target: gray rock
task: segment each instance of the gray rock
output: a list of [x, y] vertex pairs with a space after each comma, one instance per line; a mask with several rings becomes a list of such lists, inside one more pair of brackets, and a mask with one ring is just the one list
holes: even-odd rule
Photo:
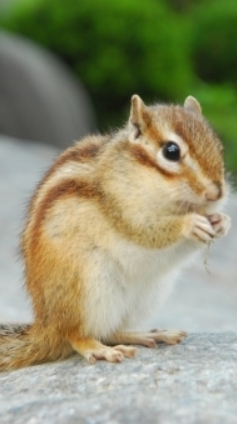
[[77, 355], [63, 362], [36, 366], [8, 373], [0, 373], [0, 424], [71, 424], [75, 423], [96, 424], [136, 423], [189, 424], [223, 424], [236, 424], [237, 410], [237, 334], [230, 333], [208, 334], [190, 335], [181, 345], [171, 346], [160, 345], [154, 349], [140, 348], [138, 355], [133, 359], [126, 360], [120, 364], [111, 364], [99, 361], [95, 366], [90, 366]]
[[8, 33], [0, 32], [0, 132], [19, 139], [32, 140], [54, 144], [61, 147], [65, 147], [72, 142], [95, 130], [95, 121], [92, 107], [85, 89], [74, 77], [66, 66], [56, 57], [51, 53], [22, 37]]

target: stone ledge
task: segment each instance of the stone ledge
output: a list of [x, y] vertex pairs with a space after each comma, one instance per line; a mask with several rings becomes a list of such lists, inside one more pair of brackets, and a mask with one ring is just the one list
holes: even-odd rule
[[217, 333], [215, 334], [192, 334], [182, 344], [174, 346], [161, 345], [155, 349], [140, 348], [136, 358], [114, 365], [99, 361], [95, 366], [89, 366], [77, 355], [63, 362], [36, 366], [8, 373], [0, 373], [0, 424], [54, 424], [83, 423], [87, 424], [118, 423], [160, 423], [164, 424], [181, 423], [215, 423], [236, 424], [237, 408], [237, 333]]

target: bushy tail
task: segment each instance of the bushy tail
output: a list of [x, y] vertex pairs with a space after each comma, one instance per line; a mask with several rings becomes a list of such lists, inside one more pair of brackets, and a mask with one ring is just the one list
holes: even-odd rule
[[70, 346], [56, 337], [52, 333], [48, 334], [33, 325], [0, 325], [0, 371], [12, 370], [27, 366], [33, 365], [60, 359], [70, 356], [72, 350]]

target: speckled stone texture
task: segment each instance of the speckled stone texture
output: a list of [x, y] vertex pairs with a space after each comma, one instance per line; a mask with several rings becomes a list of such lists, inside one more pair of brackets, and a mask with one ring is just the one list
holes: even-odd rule
[[70, 424], [83, 423], [87, 424], [118, 423], [126, 423], [199, 424], [237, 424], [237, 334], [230, 333], [190, 335], [181, 345], [171, 346], [160, 345], [154, 349], [140, 348], [136, 358], [127, 360], [120, 364], [112, 364], [100, 362], [93, 366], [89, 365], [77, 355], [68, 360], [58, 363], [37, 366], [8, 373], [0, 373], [0, 424]]

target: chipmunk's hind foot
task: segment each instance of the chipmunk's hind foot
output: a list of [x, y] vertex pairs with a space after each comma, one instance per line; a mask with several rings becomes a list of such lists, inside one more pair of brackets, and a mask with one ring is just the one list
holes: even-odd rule
[[91, 364], [95, 364], [97, 360], [105, 360], [112, 363], [117, 363], [122, 362], [126, 358], [130, 358], [134, 356], [137, 350], [135, 347], [130, 347], [122, 345], [118, 345], [111, 347], [105, 345], [98, 341], [94, 339], [89, 339], [85, 340], [78, 340], [71, 342], [73, 349], [79, 353]]
[[163, 342], [172, 345], [176, 344], [182, 341], [187, 335], [185, 332], [177, 330], [158, 330], [157, 329], [147, 332], [132, 332], [128, 331], [124, 332], [118, 332], [111, 337], [110, 344], [114, 344], [114, 345], [119, 343], [126, 344], [139, 345], [149, 347], [151, 348], [156, 346], [158, 342]]
[[153, 340], [157, 342], [163, 342], [170, 345], [174, 345], [181, 342], [186, 336], [187, 338], [187, 333], [183, 331], [179, 330], [155, 330], [157, 329], [150, 331], [150, 334], [154, 336]]
[[136, 348], [124, 346], [123, 345], [119, 345], [114, 347], [103, 346], [102, 348], [91, 350], [86, 351], [84, 355], [85, 359], [91, 364], [95, 364], [97, 360], [105, 360], [109, 362], [116, 363], [122, 362], [123, 361], [125, 357], [130, 358], [134, 356], [136, 352]]

